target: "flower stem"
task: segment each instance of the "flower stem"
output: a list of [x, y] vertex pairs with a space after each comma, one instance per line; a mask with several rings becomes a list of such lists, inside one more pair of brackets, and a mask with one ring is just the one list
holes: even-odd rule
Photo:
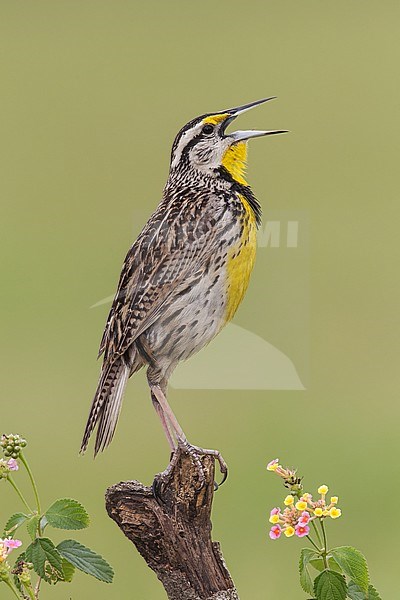
[[25, 586], [25, 588], [27, 591], [31, 600], [36, 600], [36, 596], [35, 595], [31, 584], [28, 585], [30, 586]]
[[26, 459], [22, 451], [21, 451], [19, 455], [21, 461], [24, 465], [28, 473], [29, 478], [31, 482], [35, 497], [38, 515], [42, 514], [41, 513], [41, 509], [39, 497], [37, 488], [32, 472]]
[[321, 551], [319, 547], [318, 547], [309, 535], [306, 536], [307, 538], [316, 549], [318, 552], [319, 554]]
[[320, 536], [319, 532], [315, 523], [313, 519], [311, 522], [312, 525], [318, 540], [319, 543], [322, 547], [322, 540]]
[[323, 520], [320, 521], [323, 535], [324, 543], [324, 550], [322, 556], [324, 563], [325, 568], [328, 569], [327, 552], [328, 554], [327, 543], [327, 539], [324, 524]]
[[13, 479], [10, 475], [9, 476], [8, 474], [7, 479], [14, 489], [27, 509], [29, 513], [29, 514], [33, 514], [32, 510], [25, 499], [22, 493]]
[[11, 590], [16, 597], [20, 600], [21, 600], [21, 598], [16, 589], [9, 578], [4, 580], [5, 582]]
[[[318, 540], [318, 542], [322, 547], [322, 540], [320, 536], [319, 532], [316, 526], [314, 521], [312, 519], [311, 524], [313, 527], [315, 533]], [[319, 551], [320, 551], [320, 547], [319, 549], [314, 542], [313, 542], [309, 536], [307, 536], [308, 538], [318, 550]], [[297, 498], [299, 501], [301, 496], [299, 492], [298, 491], [295, 495]]]

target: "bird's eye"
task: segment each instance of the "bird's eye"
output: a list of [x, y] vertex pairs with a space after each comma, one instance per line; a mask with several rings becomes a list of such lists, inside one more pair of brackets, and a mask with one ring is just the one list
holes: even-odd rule
[[213, 133], [214, 129], [214, 127], [210, 124], [205, 124], [202, 130], [202, 131], [205, 135], [209, 135]]

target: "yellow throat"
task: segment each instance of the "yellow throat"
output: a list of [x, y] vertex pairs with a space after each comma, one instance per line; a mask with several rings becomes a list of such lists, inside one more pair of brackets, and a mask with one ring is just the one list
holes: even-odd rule
[[248, 185], [248, 184], [245, 178], [245, 174], [247, 163], [247, 142], [240, 142], [230, 146], [225, 153], [222, 160], [222, 165], [237, 182], [243, 185]]
[[[225, 318], [227, 323], [232, 319], [246, 292], [255, 260], [256, 250], [257, 232], [256, 219], [254, 213], [245, 197], [239, 194], [239, 196], [244, 208], [243, 224], [242, 235], [239, 241], [230, 249], [227, 259], [227, 304]], [[237, 182], [243, 185], [248, 185], [245, 177], [245, 173], [247, 161], [247, 142], [240, 142], [229, 147], [224, 156], [222, 161], [222, 165]]]

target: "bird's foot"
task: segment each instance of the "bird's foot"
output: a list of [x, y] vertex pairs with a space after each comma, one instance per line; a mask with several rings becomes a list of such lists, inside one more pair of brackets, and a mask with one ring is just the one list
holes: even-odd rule
[[[202, 489], [205, 483], [205, 475], [203, 466], [201, 460], [201, 456], [211, 456], [218, 461], [222, 478], [221, 483], [214, 482], [214, 489], [216, 490], [226, 481], [228, 474], [228, 468], [226, 463], [221, 454], [218, 450], [206, 449], [190, 444], [187, 440], [178, 440], [178, 447], [184, 452], [190, 456], [196, 468], [198, 476], [198, 490]], [[152, 487], [153, 494], [159, 504], [163, 502], [162, 498], [164, 490], [170, 481], [179, 456], [179, 454], [176, 450], [171, 456], [170, 462], [166, 469], [155, 477]]]
[[223, 480], [218, 484], [214, 482], [215, 491], [224, 483], [228, 475], [228, 468], [226, 463], [221, 454], [218, 450], [206, 449], [190, 444], [187, 440], [179, 440], [178, 446], [191, 457], [198, 471], [199, 483], [199, 489], [201, 489], [205, 482], [205, 476], [203, 466], [200, 457], [203, 456], [211, 456], [218, 461]]
[[171, 453], [170, 462], [167, 467], [164, 471], [156, 475], [152, 484], [152, 488], [153, 496], [161, 506], [163, 503], [163, 493], [166, 486], [167, 486], [171, 479], [173, 471], [177, 463], [178, 458], [178, 454], [176, 451]]

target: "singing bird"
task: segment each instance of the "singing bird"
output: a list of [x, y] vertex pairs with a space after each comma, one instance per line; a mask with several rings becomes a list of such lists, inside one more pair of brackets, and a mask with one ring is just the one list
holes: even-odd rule
[[106, 448], [112, 440], [120, 412], [124, 390], [130, 376], [145, 366], [153, 405], [160, 419], [172, 451], [179, 446], [191, 455], [198, 468], [200, 483], [204, 478], [199, 457], [203, 454], [213, 455], [219, 462], [222, 474], [226, 477], [227, 467], [219, 451], [200, 448], [189, 443], [167, 401], [168, 380], [179, 362], [187, 359], [210, 342], [233, 317], [246, 291], [255, 260], [257, 230], [261, 221], [261, 207], [245, 178], [248, 139], [286, 132], [282, 130], [262, 131], [256, 130], [227, 132], [227, 128], [237, 116], [273, 98], [267, 98], [235, 108], [203, 115], [192, 120], [179, 131], [173, 143], [169, 174], [161, 202], [128, 252], [124, 262], [116, 294], [106, 324], [98, 356], [104, 355], [100, 379], [92, 404], [80, 451], [85, 452], [92, 432], [97, 427], [94, 455]]

